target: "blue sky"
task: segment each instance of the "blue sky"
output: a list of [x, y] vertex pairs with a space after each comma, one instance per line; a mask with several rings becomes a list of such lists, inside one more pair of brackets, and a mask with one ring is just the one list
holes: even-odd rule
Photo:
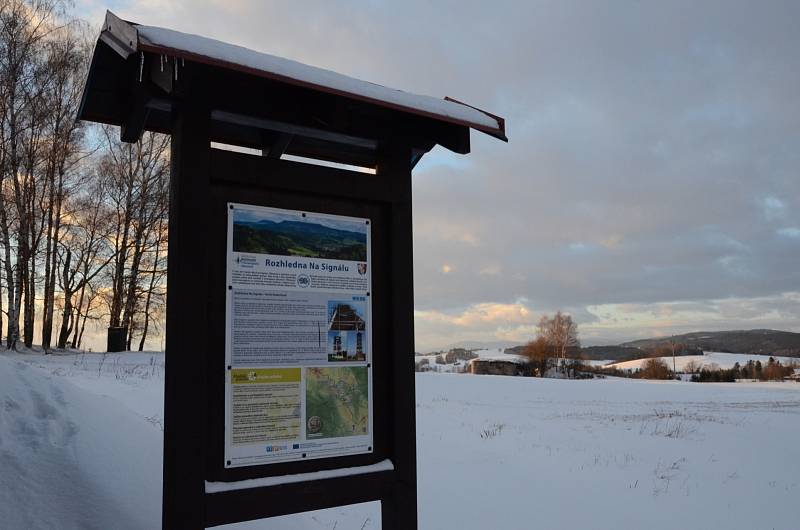
[[415, 290], [417, 349], [428, 350], [461, 340], [530, 340], [539, 316], [562, 308], [575, 316], [583, 343], [592, 344], [696, 330], [775, 328], [800, 331], [800, 100], [800, 2], [709, 0], [575, 2], [541, 1], [273, 2], [245, 0], [148, 0], [141, 2], [77, 2], [77, 8], [99, 26], [105, 5], [131, 20], [201, 34], [330, 69], [392, 87], [441, 97], [448, 95], [506, 117], [509, 144], [473, 132], [472, 153], [464, 158], [437, 147], [416, 169], [414, 177]]

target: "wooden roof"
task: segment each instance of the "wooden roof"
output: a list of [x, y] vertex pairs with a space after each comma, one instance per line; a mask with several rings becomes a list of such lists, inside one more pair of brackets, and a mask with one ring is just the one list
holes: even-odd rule
[[437, 144], [459, 153], [469, 153], [469, 130], [474, 129], [506, 141], [505, 124], [502, 118], [449, 98], [440, 99], [410, 93], [355, 79], [338, 73], [211, 39], [167, 29], [125, 22], [109, 11], [96, 46], [79, 113], [80, 119], [123, 126], [123, 140], [136, 141], [143, 130], [170, 132], [172, 108], [181, 100], [182, 74], [194, 68], [194, 76], [203, 78], [210, 95], [214, 140], [273, 151], [278, 155], [285, 153], [369, 166], [374, 162], [376, 150], [393, 135], [411, 138], [417, 159]]

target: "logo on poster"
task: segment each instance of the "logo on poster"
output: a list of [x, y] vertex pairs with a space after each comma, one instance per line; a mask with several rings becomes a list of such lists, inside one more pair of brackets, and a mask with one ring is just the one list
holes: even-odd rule
[[311, 282], [309, 276], [305, 275], [298, 275], [296, 282], [298, 287], [305, 288], [309, 287]]
[[257, 260], [254, 256], [238, 255], [235, 260], [237, 264], [241, 267], [246, 268], [252, 268], [257, 266]]
[[322, 419], [318, 416], [313, 416], [307, 421], [308, 432], [311, 434], [315, 434], [319, 432], [322, 428]]

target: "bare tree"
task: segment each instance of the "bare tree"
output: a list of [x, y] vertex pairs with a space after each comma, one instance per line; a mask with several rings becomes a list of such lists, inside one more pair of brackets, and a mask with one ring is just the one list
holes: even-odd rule
[[[48, 140], [46, 148], [45, 176], [49, 192], [45, 209], [46, 213], [42, 332], [42, 346], [46, 353], [50, 347], [52, 335], [57, 261], [64, 205], [76, 186], [83, 183], [72, 172], [84, 159], [83, 127], [74, 117], [79, 104], [90, 49], [78, 23], [60, 31], [59, 38], [47, 43], [48, 67], [52, 73], [52, 80], [46, 91], [46, 102], [49, 111], [47, 120]], [[71, 175], [74, 181], [68, 181]]]
[[528, 358], [535, 374], [543, 378], [550, 366], [550, 360], [553, 356], [553, 349], [544, 336], [540, 334], [536, 339], [527, 343], [522, 351], [522, 355]]
[[[61, 243], [64, 248], [61, 264], [60, 286], [63, 294], [61, 325], [58, 337], [58, 348], [66, 348], [70, 335], [75, 335], [78, 331], [79, 318], [83, 309], [87, 290], [93, 291], [91, 284], [116, 256], [109, 242], [114, 229], [110, 222], [110, 217], [104, 202], [104, 187], [102, 181], [96, 180], [83, 196], [75, 200], [74, 211], [65, 227], [66, 232]], [[84, 325], [89, 310], [84, 315]], [[77, 294], [77, 306], [74, 298]]]
[[566, 372], [566, 356], [569, 350], [580, 347], [580, 343], [578, 339], [578, 325], [573, 321], [571, 316], [559, 311], [551, 318], [546, 315], [541, 316], [538, 326], [538, 336], [543, 338], [551, 349], [553, 356], [559, 359], [559, 364], [562, 372]]
[[115, 231], [112, 237], [114, 256], [109, 269], [108, 280], [112, 289], [108, 298], [109, 326], [128, 328], [127, 345], [129, 349], [134, 333], [138, 330], [145, 338], [151, 322], [150, 310], [158, 304], [158, 290], [165, 279], [165, 256], [166, 218], [168, 210], [169, 137], [147, 132], [137, 144], [122, 143], [111, 129], [105, 129], [107, 148], [102, 165], [110, 209], [114, 218]]
[[48, 183], [43, 177], [44, 157], [47, 131], [44, 125], [49, 116], [45, 96], [52, 81], [54, 71], [49, 63], [48, 44], [63, 27], [62, 19], [64, 3], [58, 0], [0, 0], [0, 237], [3, 247], [3, 263], [7, 300], [7, 347], [15, 347], [20, 333], [20, 316], [23, 316], [25, 346], [32, 346], [36, 306], [37, 280], [37, 261], [46, 224], [44, 213], [47, 209]]
[[140, 339], [138, 347], [139, 352], [143, 350], [149, 332], [154, 321], [153, 316], [160, 315], [165, 306], [166, 298], [166, 290], [164, 286], [167, 271], [166, 254], [167, 233], [166, 220], [166, 204], [163, 214], [154, 230], [154, 249], [151, 254], [147, 272], [150, 276], [147, 286], [144, 290], [144, 306], [141, 312], [143, 320], [141, 327]]

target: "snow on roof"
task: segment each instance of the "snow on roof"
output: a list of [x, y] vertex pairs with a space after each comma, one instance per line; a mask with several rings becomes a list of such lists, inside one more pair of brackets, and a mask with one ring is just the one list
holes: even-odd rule
[[469, 361], [471, 363], [475, 361], [502, 362], [507, 362], [517, 364], [523, 364], [528, 362], [527, 358], [520, 355], [503, 353], [503, 349], [488, 349], [484, 350], [479, 350], [474, 352], [479, 356]]
[[[130, 53], [141, 51], [170, 55], [203, 63], [244, 71], [252, 74], [361, 100], [374, 104], [457, 124], [468, 126], [507, 141], [503, 119], [449, 98], [441, 99], [424, 95], [418, 95], [360, 80], [332, 71], [209, 38], [159, 27], [127, 23], [118, 19], [113, 13], [107, 13], [107, 20], [114, 18], [113, 23], [106, 23], [107, 32], [122, 34], [109, 36], [114, 41], [128, 40]], [[131, 32], [136, 33], [135, 44]]]

